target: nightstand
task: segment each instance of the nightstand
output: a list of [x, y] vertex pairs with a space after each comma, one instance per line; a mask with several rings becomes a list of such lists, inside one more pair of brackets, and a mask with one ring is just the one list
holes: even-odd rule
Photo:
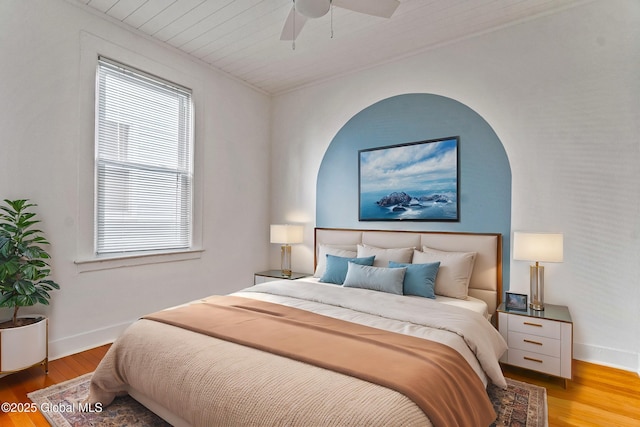
[[271, 281], [280, 280], [293, 280], [305, 277], [311, 276], [311, 273], [300, 273], [294, 272], [289, 276], [283, 275], [281, 270], [270, 270], [254, 273], [254, 284], [257, 284]]
[[525, 311], [507, 310], [503, 302], [498, 308], [498, 327], [501, 334], [508, 344], [508, 350], [499, 361], [504, 363], [563, 378], [565, 389], [567, 379], [572, 379], [573, 338], [573, 324], [569, 310], [566, 306], [544, 304], [545, 311], [536, 311], [529, 309]]

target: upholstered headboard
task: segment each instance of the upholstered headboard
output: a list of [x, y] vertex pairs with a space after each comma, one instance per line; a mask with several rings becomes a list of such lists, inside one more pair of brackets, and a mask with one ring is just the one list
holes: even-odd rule
[[315, 243], [314, 268], [317, 263], [320, 244], [347, 246], [353, 246], [354, 250], [357, 244], [365, 244], [382, 248], [399, 248], [414, 247], [419, 250], [424, 246], [439, 250], [448, 251], [476, 252], [477, 254], [469, 285], [469, 296], [484, 300], [487, 304], [490, 315], [494, 313], [502, 298], [502, 236], [498, 233], [472, 233], [378, 230], [336, 229], [331, 228], [315, 228]]

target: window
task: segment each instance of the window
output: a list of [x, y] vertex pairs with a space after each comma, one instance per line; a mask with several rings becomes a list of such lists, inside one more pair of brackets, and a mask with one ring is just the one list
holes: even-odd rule
[[107, 59], [100, 57], [98, 62], [96, 152], [95, 251], [100, 254], [186, 249], [191, 246], [192, 230], [193, 146], [191, 90], [187, 89]]

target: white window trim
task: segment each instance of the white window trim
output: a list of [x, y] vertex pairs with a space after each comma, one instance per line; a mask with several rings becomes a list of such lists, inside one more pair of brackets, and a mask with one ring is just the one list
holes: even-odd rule
[[[199, 109], [204, 103], [202, 97], [204, 85], [199, 79], [172, 66], [176, 64], [164, 64], [126, 49], [82, 30], [80, 37], [80, 63], [79, 78], [80, 94], [78, 120], [80, 124], [79, 132], [78, 177], [77, 253], [75, 263], [79, 272], [91, 271], [167, 262], [172, 262], [199, 258], [203, 250], [202, 244], [203, 196], [203, 168], [202, 157], [203, 143], [201, 138], [203, 125], [197, 118], [205, 115]], [[148, 253], [112, 254], [96, 255], [94, 245], [95, 181], [94, 177], [96, 105], [96, 68], [99, 55], [103, 55], [192, 89], [193, 113], [194, 117], [193, 140], [194, 175], [193, 182], [193, 217], [192, 244], [191, 248]]]
[[118, 256], [97, 256], [91, 259], [74, 261], [77, 267], [78, 272], [94, 271], [134, 266], [161, 263], [198, 259], [202, 256], [203, 249], [191, 249], [179, 251], [173, 250], [169, 251], [149, 253], [145, 252], [134, 252]]

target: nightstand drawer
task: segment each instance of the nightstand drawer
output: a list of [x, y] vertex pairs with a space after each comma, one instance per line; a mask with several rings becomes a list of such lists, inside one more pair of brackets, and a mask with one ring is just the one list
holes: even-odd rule
[[513, 331], [533, 335], [557, 339], [560, 339], [561, 335], [560, 330], [561, 323], [556, 321], [535, 318], [524, 316], [511, 315], [509, 318], [509, 332]]
[[507, 343], [510, 349], [500, 358], [501, 363], [512, 365], [568, 379], [572, 379], [573, 333], [573, 324], [567, 307], [549, 304], [545, 304], [545, 310], [540, 312], [529, 310], [525, 312], [517, 312], [506, 310], [503, 302], [498, 308], [498, 325], [500, 333]]
[[561, 349], [560, 340], [546, 337], [538, 336], [517, 332], [509, 331], [508, 338], [508, 342], [510, 349], [517, 349], [532, 353], [541, 354], [559, 358], [561, 354]]
[[517, 366], [557, 376], [561, 376], [561, 367], [560, 358], [514, 349], [508, 349], [508, 363]]

